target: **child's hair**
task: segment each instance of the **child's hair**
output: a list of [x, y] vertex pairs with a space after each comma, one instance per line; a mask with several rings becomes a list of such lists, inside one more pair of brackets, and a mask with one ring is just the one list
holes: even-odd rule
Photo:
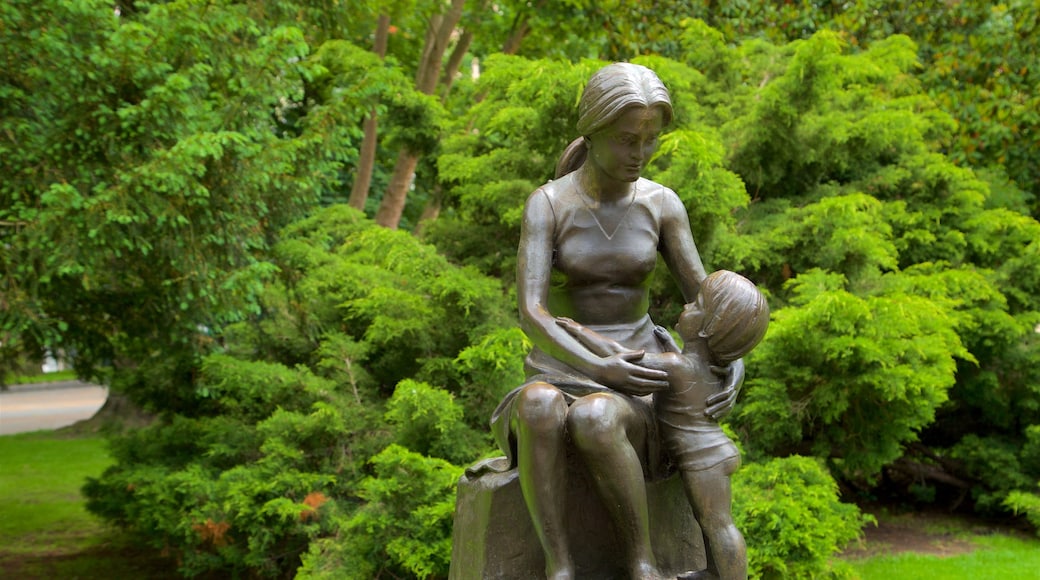
[[769, 308], [764, 296], [749, 279], [730, 271], [720, 270], [711, 274], [703, 281], [700, 289], [703, 307], [703, 326], [699, 332], [699, 336], [708, 340], [708, 346], [717, 364], [727, 364], [742, 357], [752, 350], [763, 338], [769, 322]]

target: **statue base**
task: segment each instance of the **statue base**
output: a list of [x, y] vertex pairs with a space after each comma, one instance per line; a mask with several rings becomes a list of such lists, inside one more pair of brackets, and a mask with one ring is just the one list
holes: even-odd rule
[[[450, 580], [509, 579], [526, 580], [545, 577], [544, 555], [522, 496], [517, 469], [496, 472], [493, 467], [481, 469], [490, 462], [484, 462], [469, 469], [459, 482], [455, 513]], [[624, 553], [609, 515], [599, 499], [588, 472], [576, 457], [568, 457], [567, 531], [579, 578], [592, 580], [627, 579]], [[685, 495], [679, 474], [675, 474], [663, 481], [647, 482], [647, 491], [652, 545], [662, 573], [673, 577], [692, 570], [700, 570], [706, 567], [702, 535]], [[489, 461], [505, 464], [505, 457]]]

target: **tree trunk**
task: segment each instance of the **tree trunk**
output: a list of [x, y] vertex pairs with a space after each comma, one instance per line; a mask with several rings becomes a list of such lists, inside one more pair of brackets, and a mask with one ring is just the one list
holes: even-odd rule
[[405, 205], [407, 192], [411, 185], [420, 156], [404, 147], [399, 153], [394, 172], [375, 217], [376, 224], [392, 229], [397, 229]]
[[[473, 38], [472, 30], [466, 30], [461, 36], [450, 57], [442, 79], [444, 87], [442, 94], [442, 102], [448, 98], [455, 74]], [[528, 13], [520, 13], [515, 20], [510, 34], [502, 48], [503, 53], [513, 55], [518, 51], [522, 41], [531, 30]], [[422, 234], [425, 222], [438, 218], [443, 202], [443, 192], [437, 188], [426, 205], [414, 231], [418, 235]], [[481, 101], [485, 96], [483, 92], [479, 92], [474, 96], [477, 102]], [[541, 0], [533, 10], [538, 11], [545, 4], [545, 0]], [[481, 3], [480, 11], [483, 12], [488, 2]]]
[[373, 108], [363, 124], [364, 136], [360, 151], [355, 177], [348, 203], [352, 207], [363, 211], [366, 204], [373, 174], [377, 147], [378, 129], [377, 111]]
[[91, 434], [100, 432], [119, 433], [152, 425], [158, 418], [155, 414], [146, 412], [132, 402], [125, 395], [110, 392], [101, 408], [91, 417], [62, 428], [60, 432], [70, 434]]
[[533, 6], [530, 12], [522, 11], [518, 13], [516, 18], [513, 23], [510, 34], [502, 48], [503, 54], [515, 55], [518, 51], [523, 40], [531, 30], [529, 13], [537, 13], [545, 6], [546, 0], [540, 0], [537, 5]]
[[438, 217], [443, 203], [443, 188], [439, 183], [434, 186], [432, 194], [425, 207], [414, 229], [414, 234], [421, 237], [427, 224]]
[[[348, 203], [352, 207], [363, 211], [368, 197], [374, 168], [378, 141], [378, 126], [377, 111], [374, 106], [364, 124], [364, 136], [359, 157], [356, 175]], [[378, 21], [374, 43], [374, 51], [381, 59], [385, 57], [387, 46], [390, 21], [389, 15], [381, 14]]]
[[[441, 69], [441, 64], [451, 36], [462, 14], [462, 10], [465, 0], [453, 0], [448, 12], [433, 18], [428, 29], [422, 57], [416, 77], [416, 86], [419, 91], [429, 95], [434, 94]], [[379, 225], [393, 229], [398, 227], [409, 189], [421, 154], [404, 148], [400, 152], [391, 179], [376, 216], [376, 221]]]
[[473, 32], [466, 29], [460, 37], [450, 56], [442, 78], [442, 83], [443, 87], [441, 99], [444, 103], [447, 99], [463, 58], [473, 40]]
[[528, 19], [525, 16], [517, 25], [509, 37], [504, 44], [502, 50], [503, 54], [515, 55], [519, 49], [522, 41], [526, 36], [530, 30]]

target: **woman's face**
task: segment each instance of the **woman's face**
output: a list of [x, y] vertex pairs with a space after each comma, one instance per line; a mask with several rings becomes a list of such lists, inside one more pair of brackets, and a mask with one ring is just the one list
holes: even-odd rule
[[623, 182], [633, 182], [638, 179], [642, 170], [657, 147], [658, 137], [663, 127], [663, 114], [659, 107], [646, 108], [637, 106], [625, 110], [612, 124], [589, 136], [589, 158], [603, 174], [612, 179]]

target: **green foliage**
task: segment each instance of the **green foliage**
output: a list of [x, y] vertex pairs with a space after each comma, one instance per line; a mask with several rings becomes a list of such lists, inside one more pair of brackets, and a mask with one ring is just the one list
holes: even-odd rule
[[1040, 464], [1034, 460], [1034, 466], [1022, 466], [1020, 442], [997, 436], [981, 437], [975, 434], [966, 434], [947, 454], [964, 465], [964, 471], [984, 484], [975, 488], [977, 507], [980, 511], [998, 511], [1002, 503], [1014, 501], [1008, 497], [1015, 490], [1028, 490], [1033, 487], [1036, 481]]
[[902, 443], [916, 439], [916, 433], [931, 422], [955, 380], [955, 356], [968, 356], [950, 323], [949, 314], [934, 301], [903, 292], [897, 288], [862, 297], [849, 293], [840, 274], [827, 274], [817, 270], [802, 275], [789, 282], [790, 307], [775, 311], [767, 338], [748, 360], [757, 373], [747, 381], [746, 398], [737, 411], [737, 422], [757, 448], [776, 453], [810, 449], [816, 456], [833, 458], [845, 476], [869, 477], [900, 456]]
[[915, 40], [920, 65], [910, 72], [941, 108], [956, 117], [957, 124], [942, 140], [946, 152], [958, 163], [1004, 172], [1022, 189], [1013, 196], [1026, 202], [1034, 217], [1038, 216], [1039, 182], [1030, 147], [1035, 142], [1038, 127], [1036, 74], [1030, 74], [1037, 45], [1038, 6], [1028, 0], [1017, 0], [993, 4], [981, 2], [953, 2], [938, 9], [934, 1], [918, 0], [895, 5], [882, 0], [870, 0], [851, 3], [814, 2], [754, 3], [734, 3], [719, 7], [710, 2], [690, 2], [686, 14], [703, 19], [718, 32], [712, 33], [734, 44], [762, 36], [778, 44], [808, 38], [821, 31], [831, 30], [855, 48], [870, 51], [899, 33]]
[[[451, 186], [450, 202], [467, 227], [461, 232], [449, 222], [433, 225], [428, 234], [441, 250], [453, 257], [512, 277], [521, 211], [527, 196], [551, 177], [558, 157], [574, 136], [572, 128], [577, 121], [576, 104], [585, 81], [603, 62], [585, 61], [577, 65], [558, 61], [534, 61], [497, 54], [487, 60], [478, 87], [487, 96], [471, 109], [456, 131], [444, 141], [437, 163], [440, 179]], [[489, 238], [498, 241], [489, 247]]]
[[305, 369], [289, 369], [280, 364], [261, 361], [243, 361], [225, 355], [215, 354], [204, 360], [201, 366], [202, 377], [196, 391], [197, 396], [205, 401], [198, 410], [200, 415], [232, 416], [247, 422], [255, 422], [269, 415], [273, 408], [287, 407], [293, 404], [305, 407], [316, 401], [316, 395], [333, 388], [334, 383], [315, 377]]
[[524, 382], [524, 361], [516, 353], [528, 353], [532, 345], [519, 327], [508, 327], [490, 333], [479, 342], [468, 347], [461, 352], [451, 368], [461, 371], [461, 376], [454, 382], [461, 385], [461, 392], [456, 396], [466, 409], [465, 418], [470, 421], [477, 420], [480, 429], [486, 428], [487, 423], [497, 405], [508, 392]]
[[807, 457], [793, 456], [744, 465], [733, 477], [734, 517], [748, 544], [749, 577], [769, 579], [780, 578], [851, 578], [851, 572], [846, 565], [832, 561], [831, 556], [859, 537], [862, 526], [873, 521], [871, 516], [861, 514], [857, 507], [839, 502], [837, 485], [820, 461]]
[[[422, 366], [445, 360], [450, 361], [467, 346], [508, 321], [503, 295], [498, 284], [478, 274], [474, 269], [453, 267], [430, 247], [416, 243], [408, 233], [358, 224], [337, 231], [345, 219], [360, 222], [361, 216], [348, 207], [331, 208], [288, 229], [286, 235], [297, 238], [274, 249], [291, 266], [309, 269], [305, 277], [288, 267], [284, 274], [287, 279], [299, 278], [293, 282], [294, 298], [307, 306], [291, 326], [304, 329], [308, 340], [319, 342], [324, 331], [344, 332], [354, 342], [364, 345], [364, 366], [387, 397], [399, 379], [414, 375]], [[333, 245], [336, 236], [348, 235], [338, 247]], [[334, 249], [331, 255], [324, 248]]]
[[[474, 430], [452, 392], [409, 378], [438, 368], [448, 390], [498, 391], [515, 385], [523, 350], [506, 350], [524, 344], [515, 333], [501, 329], [509, 320], [501, 286], [469, 269], [456, 267], [406, 233], [380, 229], [351, 207], [331, 206], [285, 229], [274, 253], [279, 273], [259, 296], [259, 314], [228, 328], [222, 338], [226, 350], [203, 358], [191, 397], [192, 414], [171, 414], [166, 420], [113, 442], [116, 465], [86, 486], [90, 510], [139, 534], [148, 544], [177, 554], [185, 574], [217, 573], [281, 576], [295, 571], [303, 553], [323, 554], [303, 568], [307, 574], [368, 578], [378, 573], [375, 564], [382, 561], [394, 574], [444, 575], [449, 555], [455, 483], [464, 464], [483, 454], [490, 445], [484, 426]], [[496, 395], [474, 393], [471, 400], [480, 405]]]
[[[112, 454], [118, 462], [98, 478], [90, 478], [84, 489], [91, 511], [130, 530], [154, 548], [174, 552], [181, 562], [181, 572], [190, 575], [216, 570], [237, 574], [249, 570], [264, 577], [277, 576], [298, 566], [298, 557], [312, 537], [329, 530], [322, 516], [333, 493], [340, 489], [336, 474], [355, 477], [360, 467], [342, 445], [350, 439], [343, 432], [359, 432], [374, 419], [358, 408], [348, 415], [349, 403], [326, 394], [324, 402], [298, 406], [298, 410], [271, 409], [265, 418], [236, 417], [230, 413], [210, 418], [190, 419], [176, 416], [170, 423], [155, 425], [115, 441]], [[286, 393], [298, 390], [299, 384], [283, 385]], [[251, 399], [250, 387], [245, 385], [242, 396]], [[229, 387], [226, 397], [240, 395]], [[211, 368], [222, 362], [210, 361]]]
[[314, 542], [298, 575], [303, 578], [350, 578], [363, 579], [380, 577], [384, 574], [407, 574], [415, 578], [446, 577], [451, 556], [451, 528], [455, 504], [455, 486], [464, 469], [440, 459], [427, 457], [395, 444], [388, 447], [371, 459], [375, 474], [360, 481], [357, 493], [366, 504], [340, 525], [340, 536]]
[[[416, 90], [411, 79], [397, 62], [380, 58], [371, 51], [344, 40], [329, 40], [319, 46], [311, 60], [317, 64], [307, 86], [309, 93], [326, 103], [348, 99], [363, 102], [378, 103], [376, 109], [389, 128], [382, 140], [386, 147], [394, 149], [403, 147], [422, 152], [434, 150], [440, 136], [445, 113], [439, 99]], [[360, 137], [359, 127], [353, 126], [352, 130]]]
[[[687, 44], [700, 63], [714, 50], [723, 54], [703, 67], [708, 87], [728, 91], [728, 99], [709, 96], [703, 101], [714, 108], [702, 118], [719, 120], [723, 141], [729, 144], [727, 166], [739, 174], [754, 201], [735, 215], [735, 232], [724, 234], [713, 249], [714, 264], [745, 272], [771, 292], [774, 320], [769, 337], [749, 360], [749, 379], [735, 419], [752, 455], [810, 453], [827, 458], [843, 477], [872, 480], [901, 455], [932, 465], [939, 456], [942, 465], [971, 483], [980, 508], [997, 505], [1010, 490], [1035, 480], [1017, 443], [1025, 426], [1035, 422], [1037, 401], [1034, 377], [1038, 284], [1035, 242], [1040, 231], [1011, 192], [991, 193], [991, 184], [937, 152], [956, 127], [925, 92], [916, 72], [917, 47], [905, 37], [876, 38], [866, 50], [854, 51], [838, 34], [822, 33], [778, 47], [759, 40], [727, 48], [709, 33], [700, 41], [688, 32], [705, 30], [699, 22], [687, 22]], [[954, 450], [973, 447], [972, 442], [958, 443], [971, 432], [1011, 452], [1002, 465], [1011, 470], [1001, 483], [992, 480], [993, 472], [955, 461]], [[906, 444], [920, 439], [933, 456], [906, 451]]]
[[191, 398], [183, 389], [191, 367], [213, 344], [208, 334], [254, 310], [264, 277], [273, 272], [265, 257], [273, 232], [314, 205], [324, 189], [334, 186], [341, 162], [351, 156], [358, 124], [372, 101], [371, 90], [342, 91], [331, 101], [305, 100], [307, 81], [322, 72], [298, 28], [256, 18], [249, 5], [184, 1], [147, 5], [122, 16], [114, 15], [111, 3], [87, 0], [79, 2], [7, 3], [2, 10], [0, 57], [6, 64], [2, 82], [0, 146], [0, 243], [7, 249], [0, 260], [5, 301], [0, 326], [5, 350], [55, 344], [76, 352], [76, 367], [83, 376], [103, 375], [111, 365], [126, 372], [116, 374], [112, 386], [152, 409], [177, 410]]
[[[1035, 76], [1029, 73], [1037, 46], [1036, 33], [1040, 11], [1035, 3], [1018, 0], [997, 4], [958, 2], [945, 10], [937, 11], [921, 3], [914, 3], [904, 13], [905, 22], [893, 23], [919, 39], [924, 65], [919, 75], [939, 105], [957, 117], [958, 127], [949, 144], [950, 155], [957, 161], [977, 167], [1000, 166], [1024, 189], [1031, 193], [1033, 215], [1037, 216], [1036, 196], [1040, 193], [1040, 181], [1028, 143], [1035, 141], [1040, 124]], [[865, 22], [843, 20], [837, 23], [872, 41], [881, 32]], [[849, 16], [862, 19], [861, 6]]]
[[481, 449], [480, 433], [472, 430], [463, 421], [463, 409], [454, 400], [451, 394], [443, 390], [434, 388], [424, 383], [406, 379], [398, 384], [387, 405], [386, 419], [395, 429], [396, 442], [403, 447], [419, 454], [433, 458], [440, 458], [455, 464], [464, 464], [478, 456]]
[[1014, 491], [1007, 496], [1004, 502], [1005, 507], [1017, 514], [1024, 515], [1034, 527], [1040, 530], [1040, 494], [1018, 491]]
[[[470, 4], [452, 41], [483, 74], [459, 80], [437, 99], [413, 89], [427, 30], [444, 3], [213, 2], [109, 3], [93, 0], [13, 1], [0, 12], [0, 362], [3, 366], [49, 346], [74, 350], [79, 374], [111, 379], [112, 389], [163, 415], [157, 425], [114, 441], [115, 466], [87, 486], [91, 509], [180, 558], [185, 573], [282, 576], [304, 563], [304, 576], [443, 576], [456, 467], [489, 446], [484, 422], [503, 394], [520, 382], [527, 341], [513, 323], [510, 294], [521, 209], [530, 192], [550, 178], [558, 156], [573, 137], [581, 86], [606, 59], [628, 59], [655, 68], [672, 91], [676, 115], [646, 173], [684, 200], [705, 266], [743, 271], [769, 294], [774, 318], [769, 337], [748, 360], [748, 380], [732, 424], [751, 458], [741, 510], [768, 510], [745, 520], [755, 548], [752, 565], [759, 576], [843, 575], [823, 563], [863, 521], [835, 498], [832, 482], [812, 459], [768, 457], [810, 453], [859, 486], [882, 480], [897, 461], [920, 461], [969, 486], [978, 508], [1034, 514], [1040, 467], [1040, 335], [1040, 242], [1032, 145], [1036, 135], [1036, 6], [1021, 0], [1003, 4], [911, 2], [898, 9], [874, 0], [852, 3], [587, 2]], [[420, 163], [407, 216], [426, 198], [442, 200], [440, 218], [424, 226], [425, 246], [404, 232], [377, 229], [354, 209], [317, 204], [344, 198], [356, 163], [363, 118], [377, 112], [381, 137], [374, 183], [381, 183], [398, 147], [433, 153]], [[673, 321], [681, 300], [666, 276], [653, 281], [652, 314], [663, 325]], [[369, 47], [378, 14], [393, 16], [387, 59], [376, 58]], [[508, 39], [526, 36], [517, 56], [496, 54]]]

